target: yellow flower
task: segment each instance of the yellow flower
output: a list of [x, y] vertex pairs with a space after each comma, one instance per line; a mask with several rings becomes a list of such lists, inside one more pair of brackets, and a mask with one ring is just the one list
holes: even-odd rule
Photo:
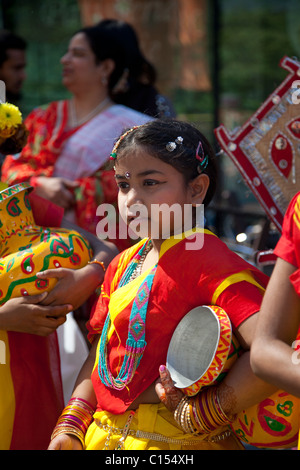
[[0, 130], [7, 130], [13, 128], [17, 128], [22, 122], [22, 115], [18, 107], [9, 103], [0, 103]]

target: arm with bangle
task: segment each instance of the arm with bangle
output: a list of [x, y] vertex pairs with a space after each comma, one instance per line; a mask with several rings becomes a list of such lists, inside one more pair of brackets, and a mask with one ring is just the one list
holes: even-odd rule
[[51, 441], [47, 450], [82, 450], [84, 447], [84, 440], [87, 429], [92, 421], [94, 412], [97, 404], [96, 398], [91, 380], [91, 374], [93, 369], [98, 338], [95, 338], [88, 357], [85, 362], [77, 378], [72, 396], [59, 418], [51, 436]]

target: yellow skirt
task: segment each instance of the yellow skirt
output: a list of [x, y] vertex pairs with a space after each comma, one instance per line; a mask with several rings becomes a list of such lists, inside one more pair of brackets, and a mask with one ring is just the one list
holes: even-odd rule
[[157, 404], [148, 405], [140, 405], [138, 409], [133, 413], [129, 411], [121, 415], [115, 415], [105, 412], [96, 412], [94, 415], [94, 420], [87, 431], [85, 441], [85, 450], [113, 450], [117, 449], [132, 450], [243, 450], [244, 448], [237, 438], [227, 427], [220, 429], [209, 435], [196, 436], [191, 434], [186, 434], [178, 428], [171, 414], [163, 404]]

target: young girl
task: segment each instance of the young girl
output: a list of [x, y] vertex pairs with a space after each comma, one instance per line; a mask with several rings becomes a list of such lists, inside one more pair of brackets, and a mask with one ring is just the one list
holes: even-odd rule
[[300, 191], [292, 199], [285, 215], [281, 237], [275, 249], [275, 253], [278, 257], [263, 301], [251, 354], [251, 362], [254, 372], [268, 381], [300, 398], [300, 382], [299, 359], [298, 354], [292, 346], [296, 339], [300, 324]]
[[[195, 217], [184, 225], [184, 232], [180, 237], [179, 228], [183, 231], [183, 219], [174, 218], [171, 213], [167, 224], [163, 213], [157, 215], [157, 206], [186, 208], [209, 203], [216, 187], [216, 169], [213, 151], [204, 136], [194, 126], [174, 120], [157, 120], [124, 132], [112, 151], [119, 190], [118, 202], [121, 215], [131, 228], [140, 226], [146, 237], [116, 257], [107, 269], [100, 298], [89, 323], [90, 338], [92, 342], [91, 352], [79, 375], [72, 398], [62, 414], [53, 433], [50, 449], [217, 449], [241, 449], [241, 445], [227, 428], [236, 413], [256, 403], [271, 393], [271, 388], [251, 373], [248, 352], [238, 359], [221, 385], [214, 389], [211, 405], [218, 400], [223, 410], [208, 431], [183, 429], [155, 392], [155, 383], [159, 377], [160, 366], [165, 363], [169, 343], [176, 326], [186, 313], [197, 306], [216, 304], [222, 307], [230, 317], [236, 335], [245, 350], [249, 350], [258, 311], [260, 306], [265, 276], [229, 250], [212, 232], [196, 226]], [[169, 228], [171, 237], [164, 238]]]

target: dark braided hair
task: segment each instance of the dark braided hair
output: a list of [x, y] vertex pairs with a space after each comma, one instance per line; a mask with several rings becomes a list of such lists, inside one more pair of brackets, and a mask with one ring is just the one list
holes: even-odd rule
[[[203, 204], [207, 206], [213, 197], [216, 189], [218, 176], [217, 166], [215, 161], [216, 157], [210, 144], [204, 135], [193, 125], [189, 123], [172, 119], [157, 119], [127, 131], [122, 135], [115, 148], [115, 154], [117, 160], [130, 151], [134, 151], [136, 146], [142, 146], [150, 155], [163, 161], [171, 165], [184, 176], [185, 182], [187, 184], [201, 173], [209, 175], [210, 183]], [[204, 154], [207, 155], [207, 164], [203, 169], [195, 155], [200, 141], [201, 142]], [[177, 144], [173, 151], [166, 149], [169, 142]], [[182, 137], [182, 143], [175, 143], [178, 137]]]

